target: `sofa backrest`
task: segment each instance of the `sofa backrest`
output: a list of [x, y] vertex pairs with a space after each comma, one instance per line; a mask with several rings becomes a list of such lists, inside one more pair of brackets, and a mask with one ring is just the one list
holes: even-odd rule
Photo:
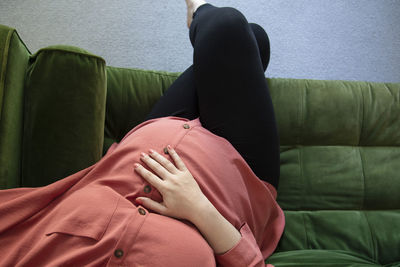
[[146, 116], [157, 101], [164, 93], [179, 75], [179, 73], [173, 73], [162, 71], [154, 71], [131, 68], [120, 68], [107, 66], [107, 97], [104, 142], [103, 154], [105, 153], [110, 145], [114, 142], [118, 142], [134, 127], [144, 121]]
[[400, 84], [341, 81], [327, 81], [284, 79], [268, 79], [275, 108], [281, 144], [281, 178], [278, 193], [278, 202], [285, 211], [286, 221], [286, 228], [277, 251], [285, 251], [305, 249], [320, 249], [339, 250], [355, 252], [362, 257], [384, 264], [400, 260], [400, 182]]

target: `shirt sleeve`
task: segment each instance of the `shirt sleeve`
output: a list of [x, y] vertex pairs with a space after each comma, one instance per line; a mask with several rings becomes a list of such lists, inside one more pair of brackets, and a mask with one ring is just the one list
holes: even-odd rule
[[246, 222], [240, 227], [240, 232], [242, 236], [238, 243], [232, 248], [226, 252], [222, 254], [215, 254], [215, 256], [218, 266], [225, 267], [225, 266], [236, 267], [241, 267], [245, 266], [252, 267], [273, 267], [273, 265], [268, 264], [266, 265], [261, 252], [251, 231]]

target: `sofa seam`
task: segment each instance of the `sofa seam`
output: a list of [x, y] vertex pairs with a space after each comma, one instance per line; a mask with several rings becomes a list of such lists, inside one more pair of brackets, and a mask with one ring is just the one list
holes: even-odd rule
[[301, 147], [305, 146], [310, 147], [354, 147], [373, 148], [399, 148], [400, 146], [400, 145], [365, 145], [361, 146], [355, 145], [335, 144], [308, 144], [304, 145], [296, 144], [281, 144], [281, 147]]
[[20, 182], [20, 186], [25, 186], [24, 183], [24, 179], [26, 170], [25, 166], [29, 165], [30, 161], [30, 159], [25, 152], [28, 149], [26, 149], [30, 144], [30, 140], [27, 140], [30, 138], [25, 138], [25, 137], [31, 129], [31, 122], [30, 118], [32, 103], [29, 101], [27, 101], [28, 96], [29, 98], [30, 90], [28, 90], [27, 84], [29, 80], [29, 75], [28, 75], [31, 70], [31, 65], [30, 67], [29, 63], [25, 71], [24, 87], [23, 104], [24, 109], [22, 114], [23, 118], [21, 147], [21, 174], [19, 184]]
[[[298, 153], [297, 153], [299, 165], [300, 171], [300, 180], [303, 185], [304, 174], [302, 158], [302, 151], [303, 147], [301, 146], [299, 146], [298, 149]], [[302, 194], [301, 198], [302, 196], [303, 200], [306, 193], [305, 190], [305, 186], [304, 188], [303, 186]], [[304, 208], [302, 207], [301, 207], [302, 209]]]
[[[340, 209], [336, 208], [328, 209], [330, 208], [311, 209], [300, 209], [302, 210], [296, 209], [290, 209], [286, 208], [285, 207], [284, 212], [297, 212], [301, 211], [302, 212], [315, 212], [326, 211], [330, 212], [335, 211], [347, 212], [356, 211], [360, 211], [362, 210], [356, 209]], [[370, 212], [388, 212], [399, 211], [400, 213], [400, 209], [398, 208], [392, 208], [390, 209], [366, 209], [363, 211]]]
[[[298, 119], [299, 127], [298, 125], [299, 132], [297, 138], [297, 144], [301, 144], [302, 139], [303, 135], [304, 122], [305, 114], [304, 116], [305, 103], [306, 99], [305, 98], [305, 92], [306, 88], [303, 88], [300, 91], [301, 97], [301, 101], [299, 101], [299, 115]], [[307, 87], [307, 81], [305, 86], [306, 87]]]
[[142, 73], [151, 73], [156, 74], [160, 76], [177, 77], [182, 73], [180, 72], [175, 73], [177, 74], [169, 73], [165, 73], [161, 71], [149, 70], [134, 68], [127, 68], [121, 67], [107, 66], [107, 68], [117, 69], [122, 70], [129, 70]]
[[[303, 148], [304, 147], [300, 146], [298, 148], [298, 157], [300, 172], [300, 177], [301, 183], [303, 183], [304, 175], [302, 156], [302, 152]], [[310, 243], [307, 228], [306, 222], [305, 213], [302, 213], [302, 218], [304, 227], [304, 231], [306, 242], [306, 244], [305, 244], [308, 249], [310, 249]], [[305, 193], [306, 195], [305, 189], [306, 191], [305, 187], [303, 187], [302, 197], [304, 200]], [[303, 207], [300, 208], [303, 209]]]
[[365, 211], [362, 210], [360, 211], [366, 221], [370, 235], [372, 246], [372, 256], [374, 261], [377, 262], [377, 258], [376, 245], [375, 239], [372, 233], [372, 229], [369, 221], [365, 212]]
[[77, 55], [84, 56], [98, 60], [102, 61], [105, 65], [105, 59], [99, 56], [91, 54], [87, 54], [82, 52], [72, 51], [65, 50], [57, 48], [43, 48], [41, 49], [31, 56], [32, 58], [36, 58], [39, 54], [47, 52], [57, 52], [67, 54], [73, 54]]
[[360, 209], [362, 210], [365, 209], [366, 197], [366, 181], [365, 177], [364, 162], [363, 157], [361, 151], [362, 147], [360, 146], [357, 147], [360, 159], [362, 174], [363, 196], [361, 205]]
[[303, 211], [302, 216], [302, 218], [304, 227], [304, 231], [306, 240], [306, 247], [307, 249], [311, 249], [308, 235], [306, 223], [305, 214]]
[[30, 55], [32, 54], [31, 52], [25, 43], [22, 39], [17, 30], [14, 29], [14, 32], [17, 36], [19, 40], [24, 46]]
[[[365, 98], [362, 87], [360, 86], [361, 102], [361, 108], [360, 106], [361, 114], [360, 130], [359, 137], [358, 146], [362, 145], [361, 144], [361, 140], [363, 135], [364, 130], [365, 112]], [[369, 82], [368, 85], [370, 86]]]
[[0, 100], [1, 100], [0, 107], [1, 107], [0, 112], [0, 122], [2, 119], [3, 111], [4, 105], [3, 105], [5, 93], [5, 84], [7, 72], [8, 59], [9, 55], [9, 47], [11, 42], [11, 38], [13, 33], [15, 30], [10, 30], [6, 38], [6, 43], [5, 41], [3, 56], [4, 56], [3, 60], [1, 63], [1, 68], [2, 72], [0, 74], [0, 93], [2, 94]]

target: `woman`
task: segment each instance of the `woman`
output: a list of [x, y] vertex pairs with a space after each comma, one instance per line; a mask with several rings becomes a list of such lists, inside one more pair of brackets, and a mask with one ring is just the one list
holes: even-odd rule
[[279, 144], [272, 105], [264, 75], [269, 59], [269, 43], [267, 35], [260, 26], [248, 23], [242, 14], [233, 8], [218, 8], [199, 0], [187, 0], [190, 39], [194, 48], [194, 64], [181, 75], [156, 105], [145, 122], [134, 128], [117, 144], [113, 144], [102, 159], [90, 167], [45, 187], [12, 189], [0, 192], [0, 266], [265, 266], [264, 260], [274, 251], [283, 231], [284, 223], [283, 212], [275, 201], [279, 175]]

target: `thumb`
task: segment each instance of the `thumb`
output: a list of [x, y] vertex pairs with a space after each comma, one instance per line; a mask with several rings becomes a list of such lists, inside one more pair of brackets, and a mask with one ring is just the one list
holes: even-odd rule
[[166, 207], [160, 203], [153, 200], [149, 198], [143, 197], [140, 197], [135, 199], [135, 201], [140, 205], [148, 209], [150, 209], [160, 214], [164, 214]]

